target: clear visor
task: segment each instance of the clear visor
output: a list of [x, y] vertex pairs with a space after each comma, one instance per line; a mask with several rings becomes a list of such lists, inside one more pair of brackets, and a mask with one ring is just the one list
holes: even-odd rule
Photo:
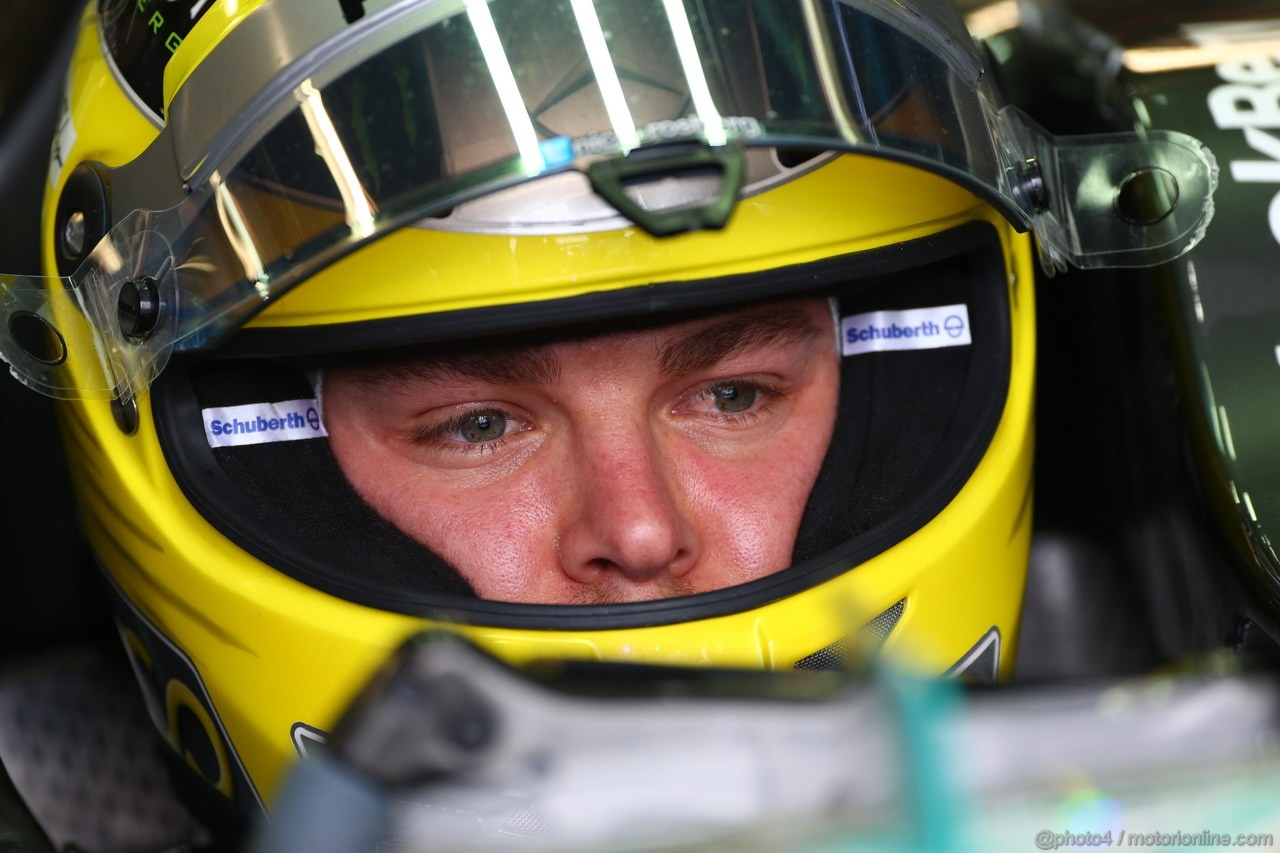
[[[345, 28], [280, 72], [251, 104], [196, 150], [187, 150], [190, 100], [178, 95], [157, 146], [167, 146], [178, 175], [187, 195], [175, 206], [134, 209], [114, 223], [76, 273], [64, 278], [0, 276], [0, 352], [22, 382], [53, 397], [131, 397], [148, 387], [172, 353], [213, 346], [298, 283], [372, 239], [517, 184], [572, 170], [587, 174], [596, 192], [638, 224], [657, 234], [724, 224], [758, 147], [779, 152], [853, 151], [888, 157], [945, 174], [994, 204], [1018, 225], [1034, 229], [1047, 261], [1087, 267], [1153, 265], [1174, 258], [1196, 244], [1209, 220], [1216, 170], [1211, 156], [1195, 139], [1174, 133], [1054, 139], [1012, 109], [999, 109], [958, 17], [946, 1], [778, 0], [406, 0]], [[125, 166], [111, 174], [112, 192], [145, 199], [143, 171]], [[673, 175], [709, 177], [704, 193], [655, 194], [650, 188]], [[204, 63], [218, 69], [218, 49]]]

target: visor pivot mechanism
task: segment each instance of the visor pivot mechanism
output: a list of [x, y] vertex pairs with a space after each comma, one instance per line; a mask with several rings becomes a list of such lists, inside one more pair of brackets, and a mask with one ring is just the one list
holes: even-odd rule
[[121, 332], [128, 339], [137, 342], [145, 339], [155, 326], [159, 315], [159, 296], [154, 279], [149, 276], [143, 276], [125, 282], [119, 293], [117, 303], [117, 314]]
[[1013, 197], [1018, 206], [1035, 214], [1041, 214], [1049, 209], [1049, 194], [1039, 162], [1036, 157], [1029, 157], [1019, 166], [1011, 177], [1011, 189]]
[[85, 217], [83, 211], [75, 210], [68, 216], [61, 233], [61, 247], [64, 255], [70, 257], [80, 256], [84, 251], [86, 232]]
[[139, 421], [137, 403], [135, 398], [124, 399], [118, 396], [110, 400], [110, 406], [113, 419], [118, 429], [126, 436], [130, 436], [136, 433]]
[[57, 238], [55, 242], [57, 267], [61, 275], [68, 276], [75, 272], [108, 231], [109, 215], [109, 188], [103, 174], [94, 164], [82, 163], [73, 170], [64, 187], [58, 201], [55, 224]]

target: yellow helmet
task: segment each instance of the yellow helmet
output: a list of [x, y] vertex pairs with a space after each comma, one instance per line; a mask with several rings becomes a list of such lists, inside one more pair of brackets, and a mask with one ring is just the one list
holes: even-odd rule
[[[1057, 141], [1000, 101], [948, 1], [563, 0], [101, 0], [86, 11], [53, 153], [44, 222], [46, 277], [6, 277], [0, 351], [25, 383], [57, 398], [86, 532], [117, 599], [120, 630], [160, 731], [198, 778], [244, 811], [268, 802], [289, 759], [323, 736], [356, 691], [406, 636], [444, 624], [510, 660], [562, 657], [786, 668], [843, 667], [860, 638], [922, 671], [993, 680], [1011, 672], [1030, 533], [1033, 371], [1032, 227], [1050, 265], [1154, 264], [1188, 249], [1205, 227], [1212, 163], [1195, 142], [1174, 134]], [[464, 348], [474, 340], [565, 339], [669, 322], [801, 295], [829, 301], [841, 383], [833, 435], [805, 506], [789, 568], [711, 592], [623, 604], [531, 604], [480, 599], [449, 564], [359, 499], [329, 451], [316, 370], [408, 347]], [[1116, 205], [1155, 181], [1172, 175], [1179, 191], [1141, 195], [1145, 205]]]

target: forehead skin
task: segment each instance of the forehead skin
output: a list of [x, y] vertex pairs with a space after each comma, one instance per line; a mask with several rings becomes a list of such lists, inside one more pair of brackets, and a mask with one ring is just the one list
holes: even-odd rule
[[[702, 321], [690, 321], [651, 329], [597, 334], [578, 339], [584, 341], [607, 337], [622, 340], [639, 337], [653, 338], [658, 366], [663, 375], [674, 376], [705, 369], [740, 352], [777, 343], [809, 344], [822, 336], [806, 303], [794, 301], [746, 308]], [[555, 343], [529, 346], [491, 346], [389, 362], [358, 369], [364, 380], [388, 389], [416, 382], [430, 383], [450, 379], [473, 379], [493, 384], [549, 384], [561, 379], [560, 350]]]
[[[669, 325], [618, 331], [533, 345], [480, 348], [329, 371], [324, 382], [325, 418], [335, 456], [352, 485], [377, 512], [453, 564], [482, 598], [535, 603], [596, 603], [653, 599], [723, 588], [781, 570], [789, 564], [800, 519], [830, 440], [838, 392], [838, 362], [832, 316], [825, 300], [814, 298], [768, 304]], [[456, 425], [478, 412], [500, 439], [463, 440]], [[723, 404], [725, 392], [743, 411]]]

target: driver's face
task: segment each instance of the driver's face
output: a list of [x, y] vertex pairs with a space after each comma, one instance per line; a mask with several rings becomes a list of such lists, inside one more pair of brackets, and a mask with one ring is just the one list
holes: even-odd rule
[[831, 437], [838, 393], [838, 366], [832, 317], [826, 300], [813, 298], [772, 304], [670, 325], [526, 347], [461, 351], [441, 357], [328, 371], [324, 383], [325, 419], [337, 461], [357, 491], [381, 515], [453, 564], [482, 598], [514, 602], [572, 604], [648, 600], [719, 589], [768, 575], [789, 565], [799, 522]]

